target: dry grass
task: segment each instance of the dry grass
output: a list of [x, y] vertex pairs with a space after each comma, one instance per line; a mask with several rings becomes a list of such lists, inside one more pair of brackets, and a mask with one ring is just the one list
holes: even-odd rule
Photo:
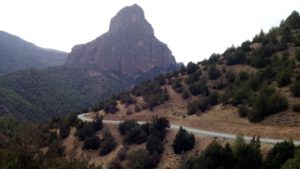
[[[161, 159], [161, 161], [158, 166], [157, 169], [164, 169], [168, 168], [173, 169], [178, 169], [180, 166], [181, 162], [183, 159], [184, 158], [188, 158], [194, 156], [194, 157], [200, 154], [213, 140], [212, 138], [202, 138], [196, 137], [195, 144], [193, 150], [187, 152], [183, 155], [179, 155], [174, 153], [172, 148], [172, 144], [174, 140], [176, 134], [177, 133], [173, 131], [169, 131], [166, 136], [165, 149]], [[222, 140], [218, 141], [222, 144], [223, 144], [223, 141]]]
[[252, 67], [248, 65], [242, 65], [239, 64], [235, 65], [231, 65], [231, 66], [227, 68], [227, 70], [231, 70], [236, 73], [238, 73], [244, 71], [249, 73], [253, 73], [257, 72], [257, 69]]
[[[76, 129], [72, 127], [70, 134], [67, 138], [63, 140], [63, 146], [65, 146], [65, 150], [66, 152], [67, 158], [74, 155], [75, 154], [78, 158], [82, 155], [87, 156], [89, 159], [89, 163], [97, 166], [102, 164], [105, 169], [108, 165], [111, 160], [115, 158], [118, 151], [124, 146], [120, 143], [122, 143], [122, 139], [117, 130], [117, 126], [113, 125], [111, 126], [106, 124], [102, 131], [108, 129], [112, 134], [115, 138], [118, 143], [118, 146], [111, 152], [107, 155], [103, 156], [99, 156], [99, 150], [82, 150], [82, 148], [83, 142], [78, 140], [74, 135], [76, 133]], [[96, 135], [100, 137], [101, 139], [103, 131], [102, 133], [101, 131], [96, 133]]]
[[[260, 123], [250, 123], [247, 119], [239, 117], [237, 108], [229, 105], [217, 105], [213, 107], [208, 111], [204, 113], [200, 113], [196, 115], [187, 116], [187, 104], [198, 97], [192, 97], [186, 100], [182, 99], [181, 94], [175, 92], [170, 85], [164, 85], [163, 88], [167, 89], [170, 97], [170, 100], [159, 106], [155, 107], [153, 111], [143, 110], [141, 112], [128, 115], [125, 113], [130, 109], [134, 109], [134, 105], [126, 106], [118, 102], [119, 113], [113, 114], [106, 114], [102, 111], [96, 112], [100, 114], [105, 115], [105, 119], [116, 120], [126, 120], [133, 119], [139, 121], [151, 120], [152, 116], [163, 116], [168, 118], [171, 123], [175, 124], [188, 126], [211, 131], [216, 131], [254, 136], [260, 136], [264, 137], [293, 139], [300, 140], [300, 114], [294, 113], [291, 108], [286, 111], [268, 117]], [[183, 156], [174, 154], [171, 145], [176, 133], [173, 131], [169, 131], [166, 136], [165, 151], [162, 156], [161, 162], [157, 168], [162, 169], [170, 168], [171, 169], [175, 169], [179, 167], [181, 159], [197, 154], [201, 153], [204, 149], [214, 138], [203, 138], [197, 137], [195, 148]], [[100, 157], [96, 151], [90, 151], [86, 152], [91, 158], [91, 163], [96, 164], [103, 164], [105, 169], [110, 160], [114, 158], [117, 152], [121, 147], [122, 138], [117, 131], [116, 125], [107, 126], [116, 138], [119, 144], [118, 148], [107, 156]], [[292, 96], [287, 86], [282, 88], [277, 88], [278, 91], [287, 98], [290, 105], [297, 103], [299, 103], [299, 99]], [[256, 72], [258, 69], [243, 65], [234, 65], [227, 68], [237, 73], [241, 71], [252, 72]], [[265, 156], [272, 146], [271, 144], [262, 144], [261, 146], [262, 154]], [[145, 143], [140, 145], [132, 145], [128, 147], [130, 151], [145, 147]], [[142, 97], [138, 97], [136, 104], [140, 106], [144, 104], [144, 101]], [[229, 141], [218, 137], [217, 141], [224, 145], [224, 144]], [[71, 144], [76, 143], [73, 139], [68, 137], [66, 143]], [[92, 112], [87, 115], [93, 117], [97, 114]], [[186, 76], [181, 76], [182, 81], [186, 80]], [[182, 83], [185, 89], [187, 88], [186, 84]], [[210, 81], [207, 83], [214, 83], [214, 81]], [[77, 143], [77, 144], [81, 147], [81, 143]], [[288, 51], [292, 53], [294, 51]], [[78, 152], [82, 152], [80, 149]]]
[[[101, 138], [102, 136], [102, 131], [107, 129], [111, 131], [112, 135], [115, 137], [118, 144], [117, 148], [107, 155], [103, 156], [99, 156], [99, 150], [82, 150], [81, 148], [83, 143], [77, 139], [74, 135], [76, 133], [76, 129], [72, 127], [70, 134], [67, 138], [63, 140], [63, 145], [65, 146], [66, 150], [67, 157], [73, 156], [74, 154], [78, 157], [85, 156], [89, 158], [89, 163], [96, 165], [102, 165], [104, 169], [106, 169], [111, 161], [116, 158], [118, 151], [123, 148], [122, 141], [123, 143], [123, 138], [119, 133], [116, 125], [105, 125], [104, 129], [96, 134]], [[190, 151], [187, 152], [183, 155], [179, 155], [174, 153], [172, 148], [172, 144], [175, 138], [176, 132], [170, 129], [167, 133], [166, 138], [164, 142], [164, 152], [162, 155], [161, 161], [156, 169], [164, 169], [169, 168], [174, 169], [178, 169], [183, 158], [185, 159], [190, 157], [199, 155], [213, 140], [218, 141], [221, 145], [225, 145], [227, 142], [231, 144], [233, 143], [226, 140], [220, 139], [206, 138], [196, 137], [195, 147]], [[138, 145], [128, 145], [128, 152], [146, 148], [145, 143]], [[262, 152], [264, 156], [270, 149], [272, 145], [262, 144]], [[126, 160], [122, 163], [126, 166]]]
[[[174, 115], [164, 111], [167, 108], [163, 105], [158, 107], [151, 113], [144, 110], [143, 112], [133, 114], [130, 118], [137, 119], [150, 119], [151, 115], [161, 113], [167, 116], [174, 123], [182, 124], [197, 127], [205, 128], [209, 128], [213, 129], [215, 127], [219, 129], [219, 130], [230, 122], [233, 124], [239, 124], [239, 126], [247, 124], [253, 125], [254, 124], [248, 123], [246, 119], [237, 118], [237, 113], [231, 113], [231, 111], [235, 111], [233, 107], [224, 107], [220, 105], [214, 107], [209, 113], [205, 113], [199, 116], [190, 116], [184, 119], [178, 117]], [[115, 159], [118, 152], [123, 146], [122, 144], [123, 138], [119, 133], [117, 129], [117, 125], [105, 125], [104, 129], [109, 129], [115, 138], [118, 143], [117, 148], [112, 152], [105, 156], [99, 156], [98, 151], [91, 150], [87, 151], [81, 151], [82, 143], [78, 139], [74, 137], [74, 133], [76, 132], [76, 128], [72, 128], [70, 136], [64, 140], [64, 144], [69, 155], [70, 154], [76, 152], [77, 156], [80, 156], [82, 153], [86, 155], [90, 158], [90, 164], [103, 165], [103, 168], [105, 169], [112, 160]], [[194, 149], [190, 151], [183, 155], [178, 155], [173, 152], [172, 148], [172, 144], [174, 140], [176, 133], [175, 131], [169, 130], [166, 136], [166, 139], [164, 144], [165, 150], [162, 156], [161, 161], [156, 169], [164, 169], [169, 168], [174, 169], [178, 169], [180, 165], [182, 159], [201, 154], [201, 153], [215, 138], [208, 138], [196, 137], [196, 143]], [[262, 144], [261, 149], [264, 157], [273, 145]], [[145, 150], [145, 144], [138, 145], [132, 145], [128, 146], [129, 151], [128, 152], [143, 148]], [[216, 141], [223, 145], [228, 142], [228, 143], [232, 144], [232, 142], [221, 138], [216, 139]], [[171, 105], [178, 100], [172, 98], [167, 104]], [[116, 114], [109, 116], [115, 118], [122, 117]], [[97, 133], [98, 137], [102, 137], [102, 131]], [[219, 124], [215, 123], [217, 118], [219, 120]], [[126, 162], [126, 161], [122, 163], [126, 166]], [[173, 93], [174, 96], [179, 94]], [[218, 125], [212, 125], [213, 123]], [[225, 130], [229, 129], [231, 128], [227, 128]], [[126, 118], [129, 118], [127, 115]]]
[[[226, 106], [218, 105], [213, 107], [208, 111], [197, 115], [189, 116], [186, 115], [187, 109], [187, 102], [194, 99], [183, 100], [181, 97], [181, 94], [176, 93], [168, 84], [164, 86], [168, 91], [170, 96], [170, 100], [166, 102], [162, 105], [156, 107], [152, 112], [148, 110], [143, 110], [139, 113], [135, 113], [131, 115], [127, 116], [122, 113], [110, 114], [105, 116], [105, 119], [123, 120], [127, 119], [142, 120], [150, 120], [154, 115], [167, 117], [172, 123], [176, 124], [189, 126], [197, 128], [204, 129], [212, 131], [220, 131], [230, 133], [238, 133], [246, 135], [255, 136], [253, 135], [276, 138], [296, 139], [300, 139], [300, 133], [298, 132], [300, 129], [300, 115], [294, 112], [290, 109], [285, 112], [279, 113], [266, 118], [265, 120], [259, 123], [250, 123], [247, 119], [239, 117], [236, 107], [230, 106]], [[280, 88], [280, 93], [286, 96], [290, 103], [297, 103], [298, 99], [293, 97], [287, 88]], [[240, 67], [236, 65], [236, 70]]]
[[65, 139], [64, 138], [63, 145], [65, 148], [65, 150], [66, 152], [68, 158], [69, 156], [72, 152], [74, 148], [77, 144], [78, 143], [78, 139], [75, 137], [76, 129], [77, 128], [72, 127], [70, 131], [70, 132], [69, 136]]

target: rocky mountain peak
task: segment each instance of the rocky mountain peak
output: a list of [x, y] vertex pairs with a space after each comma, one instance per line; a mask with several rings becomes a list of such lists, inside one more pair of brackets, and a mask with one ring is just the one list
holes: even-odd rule
[[154, 35], [154, 31], [150, 23], [145, 18], [144, 12], [142, 8], [136, 4], [125, 7], [118, 12], [117, 15], [112, 18], [110, 24], [109, 31], [96, 39], [86, 44], [75, 46], [69, 55], [66, 65], [69, 66], [95, 66], [104, 70], [114, 70], [129, 75], [135, 75], [141, 73], [147, 73], [147, 72], [157, 68], [162, 69], [167, 69], [176, 65], [175, 59], [171, 52], [168, 48], [167, 45], [159, 41]]
[[142, 33], [148, 34], [153, 36], [154, 34], [153, 28], [152, 27], [147, 21], [145, 18], [144, 12], [142, 8], [136, 4], [134, 4], [134, 5], [126, 7], [120, 10], [115, 17], [112, 18], [110, 24], [109, 32], [114, 33], [119, 32], [123, 32], [137, 30], [142, 31]]

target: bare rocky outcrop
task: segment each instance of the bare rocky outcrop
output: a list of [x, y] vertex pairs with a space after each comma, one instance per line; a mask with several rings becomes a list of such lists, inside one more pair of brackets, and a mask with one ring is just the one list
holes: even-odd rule
[[109, 31], [96, 39], [85, 44], [77, 45], [74, 47], [68, 57], [66, 64], [68, 66], [90, 66], [99, 68], [105, 70], [113, 70], [121, 72], [128, 75], [135, 75], [141, 73], [145, 73], [156, 68], [168, 69], [168, 68], [176, 65], [175, 59], [167, 45], [159, 41], [154, 35], [154, 31], [150, 23], [145, 18], [142, 8], [135, 4], [136, 5], [129, 6], [122, 9], [111, 19]]

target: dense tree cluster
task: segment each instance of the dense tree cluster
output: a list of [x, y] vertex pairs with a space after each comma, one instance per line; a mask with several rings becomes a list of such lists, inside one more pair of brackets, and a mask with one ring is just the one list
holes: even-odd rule
[[221, 72], [218, 70], [216, 65], [214, 63], [212, 66], [211, 64], [208, 68], [208, 75], [211, 80], [214, 80], [220, 77], [221, 76]]
[[[96, 112], [102, 110], [106, 113], [114, 113], [118, 111], [117, 103], [116, 99], [113, 98], [109, 98], [109, 99], [102, 101], [99, 102], [95, 104], [92, 108], [93, 111]], [[124, 102], [126, 101], [126, 103], [130, 103], [132, 101], [130, 97], [129, 98], [124, 98], [127, 96], [122, 96]], [[125, 99], [129, 99], [127, 100]]]
[[[0, 140], [0, 164], [2, 168], [7, 169], [13, 168], [16, 169], [50, 169], [54, 168], [63, 169], [101, 169], [101, 166], [96, 167], [89, 164], [89, 159], [84, 156], [77, 158], [66, 158], [66, 154], [59, 135], [48, 127], [53, 126], [58, 126], [64, 123], [68, 123], [72, 126], [83, 125], [69, 116], [68, 118], [59, 120], [55, 119], [49, 125], [45, 125], [25, 123], [18, 123], [12, 119], [6, 118], [0, 118], [0, 137], [5, 138]], [[214, 140], [200, 155], [185, 159], [181, 164], [180, 169], [194, 169], [198, 168], [209, 169], [217, 169], [221, 168], [228, 169], [256, 169], [260, 168], [269, 169], [296, 169], [300, 166], [299, 159], [299, 147], [296, 147], [290, 140], [275, 144], [273, 148], [268, 152], [265, 158], [262, 158], [259, 137], [254, 137], [248, 144], [240, 134], [232, 145], [227, 144], [223, 147]], [[137, 168], [153, 169], [159, 164], [164, 148], [163, 142], [165, 133], [160, 133], [160, 131], [165, 131], [169, 126], [168, 120], [164, 118], [154, 118], [151, 123], [147, 123], [141, 127], [147, 134], [146, 149], [140, 149], [127, 152], [126, 148], [121, 149], [117, 154], [116, 158], [111, 161], [108, 168], [112, 169], [117, 168]], [[104, 131], [102, 139], [95, 135], [88, 137], [84, 140], [84, 149], [92, 149], [99, 150], [99, 155], [105, 155], [114, 149], [116, 145], [116, 141], [109, 131]], [[188, 133], [182, 128], [180, 128], [172, 145], [175, 153], [182, 153], [192, 149], [195, 143], [195, 139], [193, 135]], [[133, 122], [126, 122], [123, 129], [129, 129], [140, 124]], [[38, 153], [46, 145], [49, 150], [44, 153]], [[122, 163], [123, 160], [127, 160], [126, 163]], [[129, 133], [124, 130], [123, 133]]]
[[120, 123], [118, 129], [121, 135], [125, 135], [124, 142], [127, 144], [140, 144], [146, 142], [146, 149], [142, 149], [129, 153], [127, 157], [128, 161], [128, 168], [142, 168], [151, 169], [156, 167], [160, 160], [162, 154], [164, 150], [163, 141], [165, 137], [167, 130], [170, 126], [169, 121], [163, 117], [159, 118], [154, 116], [150, 123], [141, 124], [141, 125], [134, 121], [125, 121], [122, 123]]
[[206, 86], [205, 82], [197, 82], [192, 84], [191, 84], [189, 88], [189, 89], [192, 94], [192, 95], [196, 96], [197, 95], [202, 95], [207, 96], [209, 94], [209, 90], [207, 84]]
[[290, 90], [292, 94], [296, 97], [300, 97], [300, 80], [298, 79], [294, 81], [290, 86]]
[[296, 112], [300, 112], [300, 104], [294, 104], [292, 107], [293, 111]]
[[[272, 28], [267, 34], [262, 31], [254, 37], [252, 42], [248, 41], [243, 42], [241, 46], [236, 48], [237, 47], [232, 47], [227, 49], [223, 54], [225, 60], [227, 65], [242, 64], [248, 64], [254, 67], [258, 68], [262, 68], [266, 66], [271, 63], [272, 58], [271, 58], [274, 53], [287, 49], [288, 43], [292, 43], [296, 46], [299, 46], [300, 40], [297, 35], [293, 34], [291, 30], [299, 28], [299, 16], [298, 12], [294, 11], [278, 28]], [[256, 44], [258, 47], [250, 47], [251, 44]], [[281, 37], [280, 39], [277, 37]], [[212, 64], [216, 62], [212, 62]]]
[[169, 122], [166, 118], [162, 117], [161, 118], [155, 117], [154, 116], [151, 122], [152, 123], [146, 123], [141, 125], [134, 121], [125, 121], [119, 124], [119, 125], [118, 129], [121, 135], [125, 135], [124, 141], [128, 144], [139, 144], [143, 143], [149, 138], [148, 136], [152, 134], [153, 137], [156, 136], [160, 138], [160, 141], [164, 139], [166, 133], [166, 129], [169, 128]]
[[139, 150], [134, 151], [128, 154], [128, 165], [127, 163], [128, 168], [137, 169], [154, 169], [158, 164], [160, 160], [160, 155], [153, 153], [155, 154], [150, 154], [147, 150], [143, 149], [139, 149]]
[[57, 67], [49, 68], [46, 70], [33, 70], [33, 69], [21, 71], [5, 76], [0, 76], [0, 91], [1, 105], [5, 108], [3, 114], [10, 114], [20, 120], [26, 120], [38, 122], [51, 120], [52, 117], [61, 117], [72, 112], [81, 113], [82, 108], [91, 107], [95, 100], [101, 98], [106, 98], [119, 91], [123, 88], [127, 88], [132, 82], [132, 80], [127, 79], [122, 83], [119, 81], [124, 78], [124, 75], [119, 74], [113, 77], [107, 72], [100, 71], [102, 72], [101, 78], [91, 78], [87, 72], [86, 68], [60, 66], [62, 67]]
[[139, 126], [139, 125], [136, 121], [130, 120], [129, 121], [125, 121], [119, 124], [118, 128], [118, 132], [119, 131], [121, 135], [125, 135], [131, 130], [137, 126]]
[[[62, 143], [62, 138], [59, 137], [57, 133], [52, 127], [59, 127], [60, 125], [64, 126], [75, 125], [71, 123], [72, 119], [71, 116], [63, 119], [54, 119], [51, 123], [45, 124], [40, 124], [17, 122], [13, 119], [9, 118], [4, 118], [0, 117], [0, 164], [0, 168], [7, 169], [51, 169], [55, 168], [60, 169], [101, 169], [101, 166], [96, 167], [88, 164], [88, 158], [83, 156], [81, 157], [77, 157], [67, 158], [66, 155], [65, 149]], [[41, 150], [46, 147], [48, 147], [47, 151], [41, 154]]]
[[175, 139], [172, 145], [174, 152], [177, 154], [183, 153], [190, 150], [194, 147], [195, 142], [195, 138], [193, 134], [189, 133], [184, 129], [181, 127], [180, 127], [175, 137]]
[[182, 164], [180, 168], [183, 169], [217, 169], [221, 168], [228, 169], [257, 169], [261, 168], [268, 169], [286, 169], [290, 167], [292, 169], [296, 169], [299, 165], [299, 148], [296, 148], [292, 142], [285, 141], [285, 142], [275, 144], [275, 145], [268, 153], [264, 160], [260, 149], [260, 142], [258, 137], [253, 137], [249, 144], [245, 142], [242, 136], [239, 135], [232, 146], [227, 143], [224, 147], [218, 143], [219, 142], [214, 141], [207, 146], [203, 153], [201, 153], [198, 157], [194, 157], [186, 160]]
[[217, 64], [221, 56], [220, 55], [220, 54], [213, 53], [209, 58], [207, 62], [209, 64]]
[[289, 159], [294, 157], [295, 151], [295, 146], [292, 142], [284, 141], [284, 142], [273, 145], [275, 146], [270, 150], [265, 159], [265, 165], [266, 169], [280, 169], [283, 164]]
[[70, 131], [70, 127], [66, 125], [61, 125], [60, 130], [59, 128], [59, 133], [61, 138], [64, 139], [68, 136], [69, 136]]
[[241, 64], [246, 64], [247, 62], [247, 57], [246, 53], [243, 49], [247, 47], [248, 46], [244, 45], [243, 48], [236, 49], [235, 47], [232, 47], [228, 49], [224, 52], [224, 57], [226, 61], [227, 66], [228, 65]]
[[300, 27], [300, 17], [298, 12], [297, 11], [293, 11], [292, 13], [286, 20], [283, 24], [291, 29], [299, 29]]
[[282, 71], [278, 73], [276, 77], [277, 81], [277, 85], [280, 87], [283, 87], [289, 85], [291, 83], [292, 69], [289, 67], [282, 70]]
[[[204, 111], [212, 105], [216, 104], [221, 101], [224, 104], [232, 104], [236, 106], [241, 105], [239, 111], [240, 115], [243, 117], [248, 117], [249, 120], [254, 122], [262, 120], [265, 117], [272, 114], [286, 110], [289, 106], [286, 98], [278, 93], [276, 89], [269, 84], [276, 79], [274, 78], [278, 76], [277, 82], [279, 86], [284, 86], [289, 84], [291, 80], [291, 70], [293, 66], [293, 60], [285, 59], [281, 59], [277, 60], [275, 59], [272, 63], [272, 67], [271, 65], [255, 73], [249, 74], [245, 72], [241, 72], [236, 75], [233, 71], [227, 71], [225, 76], [226, 80], [226, 86], [224, 92], [221, 94], [215, 93], [214, 95], [210, 94], [206, 97], [201, 97], [197, 100], [189, 103], [188, 108], [188, 114], [193, 114], [200, 110]], [[298, 88], [297, 85], [298, 80], [296, 79], [290, 86], [291, 91], [296, 97]]]
[[[158, 83], [160, 86], [161, 84], [161, 86], [166, 84], [166, 77], [162, 74], [158, 75], [157, 77], [155, 77], [154, 81]], [[184, 69], [184, 64], [183, 67]]]
[[100, 145], [100, 141], [101, 142], [99, 137], [94, 135], [89, 137], [88, 137], [84, 139], [84, 143], [82, 148], [85, 149], [89, 150], [90, 149], [96, 150], [99, 149]]
[[183, 87], [180, 81], [180, 79], [176, 79], [172, 81], [172, 88], [178, 93], [182, 93], [183, 89]]
[[181, 95], [183, 99], [187, 99], [191, 97], [191, 95], [188, 90], [184, 89]]
[[219, 92], [215, 92], [211, 93], [207, 96], [199, 96], [198, 99], [195, 100], [189, 103], [188, 102], [187, 113], [188, 115], [192, 115], [200, 111], [200, 112], [204, 112], [210, 108], [211, 107], [219, 103], [220, 97], [218, 93]]
[[256, 122], [261, 120], [265, 117], [272, 114], [286, 110], [288, 107], [288, 103], [285, 97], [282, 96], [276, 93], [275, 93], [274, 89], [265, 87], [267, 88], [262, 88], [259, 92], [255, 94], [250, 98], [251, 100], [251, 104], [250, 104], [253, 110], [248, 113], [248, 119], [253, 122]]
[[300, 168], [300, 150], [297, 150], [293, 158], [288, 159], [284, 164], [283, 166], [282, 164], [282, 169], [293, 169]]
[[137, 103], [136, 102], [135, 98], [131, 95], [133, 94], [127, 93], [123, 93], [119, 95], [119, 99], [122, 104], [129, 105]]
[[192, 62], [189, 62], [187, 65], [186, 69], [186, 73], [189, 75], [196, 72], [199, 67], [198, 66], [198, 65]]
[[96, 117], [93, 122], [84, 123], [82, 122], [80, 123], [76, 126], [77, 130], [76, 134], [79, 138], [79, 139], [84, 141], [82, 149], [87, 149], [99, 150], [99, 155], [105, 155], [109, 153], [113, 150], [114, 150], [117, 145], [117, 143], [115, 139], [111, 133], [107, 130], [104, 131], [101, 140], [95, 133], [103, 128], [103, 122], [102, 124], [103, 117], [101, 116], [96, 116]]
[[137, 86], [133, 89], [133, 94], [137, 96], [143, 96], [144, 100], [148, 105], [148, 106], [151, 111], [154, 107], [164, 103], [165, 101], [169, 99], [169, 96], [167, 90], [165, 90], [161, 89], [160, 84], [154, 81], [146, 81]]
[[101, 155], [105, 155], [109, 153], [116, 148], [117, 144], [116, 140], [115, 139], [111, 133], [107, 130], [106, 130], [103, 135], [103, 138], [100, 143], [100, 149], [99, 154]]
[[186, 80], [187, 85], [188, 84], [192, 84], [200, 80], [201, 75], [201, 71], [198, 71], [189, 75], [188, 76]]
[[[281, 58], [274, 56], [270, 62], [270, 64], [256, 72], [250, 73], [243, 71], [236, 73], [230, 69], [225, 72], [225, 81], [220, 79], [221, 73], [217, 68], [215, 64], [208, 65], [208, 70], [207, 71], [209, 79], [219, 79], [216, 84], [212, 86], [213, 89], [224, 89], [221, 95], [218, 91], [211, 92], [211, 88], [207, 86], [207, 81], [203, 75], [198, 75], [192, 74], [188, 75], [186, 83], [189, 85], [189, 90], [193, 96], [199, 95], [198, 99], [188, 103], [188, 110], [187, 112], [189, 115], [194, 114], [200, 111], [203, 112], [215, 105], [221, 102], [224, 104], [232, 104], [240, 107], [239, 112], [242, 117], [247, 117], [250, 121], [255, 122], [260, 121], [269, 115], [286, 110], [289, 106], [286, 98], [278, 93], [276, 88], [269, 84], [275, 81], [277, 82], [277, 87], [283, 87], [289, 85], [290, 89], [294, 96], [298, 96], [298, 91], [300, 88], [299, 78], [295, 77], [294, 73], [295, 61], [287, 57], [281, 57]], [[257, 38], [263, 41], [265, 34], [261, 33]], [[231, 48], [226, 51], [228, 52], [233, 52], [236, 48]], [[188, 96], [182, 97], [187, 98]]]
[[298, 49], [294, 52], [296, 53], [294, 54], [296, 59], [298, 60], [296, 61], [300, 61], [300, 49]]

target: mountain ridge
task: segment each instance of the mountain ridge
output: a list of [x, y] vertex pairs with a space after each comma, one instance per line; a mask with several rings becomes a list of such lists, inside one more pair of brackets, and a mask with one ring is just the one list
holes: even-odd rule
[[52, 49], [42, 48], [15, 35], [13, 35], [3, 31], [0, 31], [0, 74], [7, 74], [26, 69], [30, 68], [43, 69], [49, 67], [63, 65], [65, 62], [67, 57], [67, 53], [60, 51]]

